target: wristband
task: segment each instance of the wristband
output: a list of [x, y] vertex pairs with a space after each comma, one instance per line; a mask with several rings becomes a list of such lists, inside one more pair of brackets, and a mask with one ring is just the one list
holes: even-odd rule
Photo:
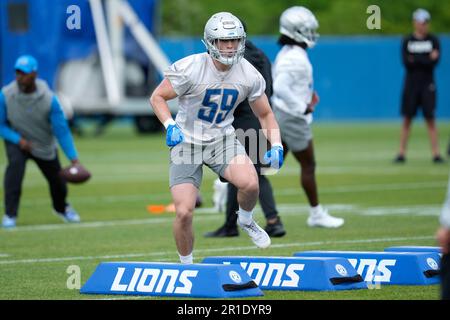
[[272, 143], [272, 148], [277, 147], [278, 146], [282, 148], [280, 149], [284, 149], [282, 143], [274, 143], [273, 145]]
[[171, 118], [167, 119], [163, 124], [165, 128], [166, 129], [167, 129], [169, 125], [176, 125], [176, 122]]

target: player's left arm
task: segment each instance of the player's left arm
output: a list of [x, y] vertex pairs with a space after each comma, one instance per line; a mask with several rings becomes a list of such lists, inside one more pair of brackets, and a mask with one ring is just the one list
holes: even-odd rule
[[281, 139], [279, 127], [271, 108], [266, 94], [262, 94], [261, 96], [252, 101], [248, 101], [255, 115], [258, 119], [265, 134], [272, 146], [277, 145], [281, 145]]
[[439, 40], [435, 37], [433, 37], [431, 41], [432, 41], [432, 51], [428, 54], [423, 54], [425, 55], [419, 54], [414, 56], [414, 61], [419, 65], [427, 66], [431, 66], [433, 67], [438, 63], [440, 55], [440, 49]]
[[49, 118], [51, 125], [53, 134], [54, 134], [65, 154], [68, 159], [74, 164], [78, 162], [78, 155], [71, 132], [59, 101], [56, 96], [53, 96], [50, 112]]
[[439, 40], [437, 37], [433, 37], [433, 49], [431, 53], [430, 52], [430, 57], [432, 61], [436, 64], [439, 62], [440, 56], [440, 45]]
[[252, 101], [248, 101], [254, 113], [259, 120], [264, 133], [266, 137], [271, 144], [271, 149], [265, 153], [264, 157], [262, 162], [268, 164], [273, 168], [277, 170], [280, 169], [283, 164], [284, 160], [284, 153], [279, 127], [266, 95], [262, 94], [261, 96]]
[[4, 95], [0, 89], [0, 137], [12, 143], [19, 145], [20, 143], [21, 138], [20, 134], [11, 128], [8, 123], [7, 116], [6, 104]]
[[318, 94], [315, 90], [312, 94], [311, 101], [307, 106], [307, 108], [304, 114], [306, 114], [313, 113], [317, 104], [320, 102], [320, 99]]

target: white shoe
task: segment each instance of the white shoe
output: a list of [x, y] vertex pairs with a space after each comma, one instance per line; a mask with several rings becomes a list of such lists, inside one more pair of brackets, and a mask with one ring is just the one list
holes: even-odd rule
[[9, 216], [5, 214], [3, 217], [2, 222], [2, 227], [7, 229], [10, 228], [15, 228], [16, 226], [16, 218], [9, 217]]
[[214, 182], [213, 189], [214, 191], [213, 196], [214, 210], [220, 213], [225, 211], [227, 198], [228, 183], [220, 181], [219, 177]]
[[327, 210], [323, 209], [320, 213], [316, 214], [312, 214], [308, 217], [307, 222], [308, 226], [313, 227], [338, 228], [344, 224], [344, 219], [340, 218], [334, 217], [328, 214]]
[[77, 212], [69, 205], [67, 205], [64, 213], [60, 213], [54, 210], [54, 213], [61, 218], [64, 222], [69, 223], [77, 223], [81, 220]]
[[269, 236], [264, 229], [262, 229], [252, 218], [252, 222], [250, 224], [246, 225], [240, 223], [239, 218], [237, 221], [238, 224], [241, 228], [243, 230], [248, 234], [255, 245], [260, 248], [266, 248], [270, 246], [271, 242], [271, 240]]

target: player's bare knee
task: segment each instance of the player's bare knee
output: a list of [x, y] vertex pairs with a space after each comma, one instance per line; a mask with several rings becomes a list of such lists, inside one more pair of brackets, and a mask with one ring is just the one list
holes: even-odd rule
[[259, 187], [258, 178], [256, 177], [250, 176], [247, 180], [243, 185], [241, 188], [241, 190], [248, 194], [259, 194]]
[[176, 210], [176, 218], [183, 224], [187, 224], [191, 223], [193, 218], [193, 214], [194, 208], [192, 207], [193, 208], [186, 206], [178, 206]]

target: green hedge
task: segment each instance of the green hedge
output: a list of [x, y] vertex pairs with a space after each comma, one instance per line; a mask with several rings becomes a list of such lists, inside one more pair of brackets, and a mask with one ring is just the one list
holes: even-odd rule
[[[288, 7], [296, 5], [303, 5], [311, 9], [316, 15], [320, 23], [319, 33], [324, 35], [341, 34], [404, 34], [411, 31], [411, 17], [414, 10], [420, 6], [426, 9], [432, 14], [432, 31], [439, 33], [450, 32], [450, 1], [446, 0], [301, 0], [226, 0], [161, 0], [161, 10], [162, 18], [160, 24], [161, 34], [166, 36], [187, 35], [202, 35], [205, 22], [214, 13], [222, 11], [229, 11], [238, 16], [246, 22], [249, 33], [255, 35], [274, 35], [278, 33], [278, 22], [280, 14]], [[366, 12], [368, 5], [378, 5], [381, 10], [381, 30], [369, 30], [366, 26], [366, 22], [369, 16]]]

